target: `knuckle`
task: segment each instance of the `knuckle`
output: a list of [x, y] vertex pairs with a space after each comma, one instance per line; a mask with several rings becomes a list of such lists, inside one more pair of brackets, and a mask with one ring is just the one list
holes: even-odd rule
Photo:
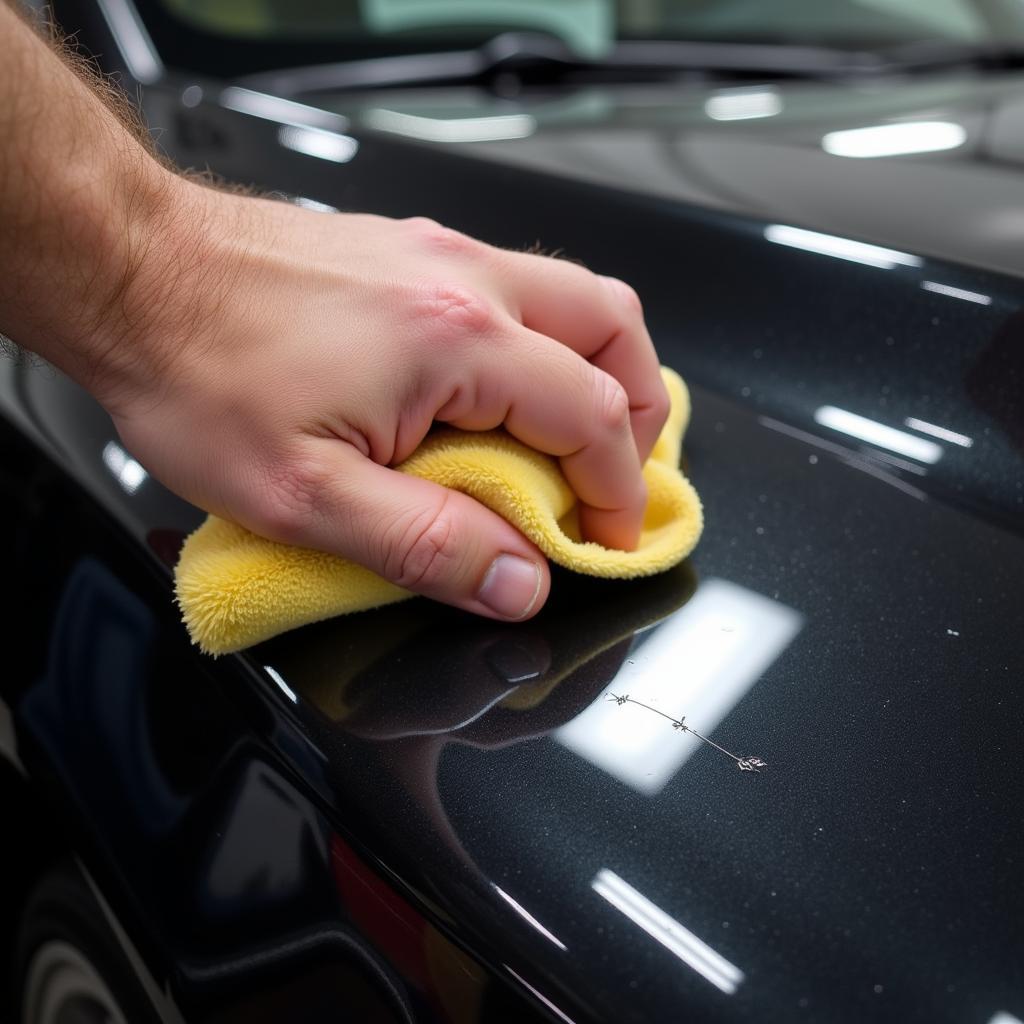
[[636, 507], [643, 509], [646, 507], [649, 494], [647, 485], [643, 477], [639, 477], [636, 487], [636, 496], [635, 501]]
[[271, 467], [267, 472], [267, 483], [257, 500], [253, 515], [258, 533], [286, 544], [298, 541], [311, 524], [322, 502], [325, 489], [324, 473], [316, 462], [309, 460], [291, 460]]
[[459, 548], [455, 520], [450, 505], [450, 501], [447, 497], [439, 508], [422, 510], [395, 527], [389, 551], [385, 561], [387, 575], [399, 586], [412, 590], [431, 590], [448, 578], [457, 562]]
[[667, 422], [671, 411], [671, 400], [667, 389], [664, 384], [660, 384], [656, 391], [651, 403], [651, 413], [653, 418], [660, 428]]
[[426, 232], [440, 227], [439, 223], [431, 218], [424, 216], [414, 216], [403, 219], [402, 223], [411, 230], [418, 232]]
[[460, 284], [443, 282], [429, 286], [427, 293], [417, 305], [417, 313], [429, 342], [445, 344], [469, 341], [494, 333], [498, 320], [497, 314], [492, 305], [476, 292]]
[[642, 314], [643, 308], [639, 295], [633, 287], [620, 279], [608, 277], [605, 280], [625, 307], [635, 314]]
[[416, 217], [406, 222], [422, 245], [432, 253], [441, 256], [458, 256], [472, 253], [480, 244], [468, 236], [428, 218]]
[[642, 521], [648, 502], [648, 489], [643, 479], [638, 477], [638, 481], [624, 497], [628, 496], [628, 500], [625, 501], [624, 508], [637, 516]]
[[605, 429], [614, 432], [618, 432], [630, 427], [630, 405], [628, 396], [622, 385], [608, 374], [602, 373], [598, 377], [597, 414], [598, 423]]
[[619, 479], [616, 506], [622, 509], [640, 513], [646, 508], [648, 495], [647, 485], [639, 469], [637, 472], [629, 474], [628, 478]]
[[633, 287], [625, 283], [622, 283], [622, 290], [623, 300], [626, 306], [635, 314], [642, 314], [643, 310], [642, 302], [638, 293]]

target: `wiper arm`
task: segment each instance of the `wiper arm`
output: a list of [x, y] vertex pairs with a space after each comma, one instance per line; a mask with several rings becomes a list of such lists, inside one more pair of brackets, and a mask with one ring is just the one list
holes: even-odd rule
[[760, 74], [798, 77], [839, 76], [879, 71], [885, 64], [879, 55], [869, 52], [818, 46], [765, 43], [658, 40], [625, 40], [618, 43], [600, 66], [616, 68], [659, 68], [669, 71], [705, 71], [717, 73]]
[[574, 72], [616, 75], [675, 75], [689, 73], [756, 75], [776, 77], [846, 77], [887, 70], [892, 63], [878, 54], [821, 47], [697, 41], [620, 41], [600, 60], [577, 57], [560, 39], [540, 33], [504, 33], [475, 49], [356, 60], [260, 73], [238, 80], [237, 85], [281, 96], [292, 97], [310, 93], [486, 81], [504, 73], [553, 78]]

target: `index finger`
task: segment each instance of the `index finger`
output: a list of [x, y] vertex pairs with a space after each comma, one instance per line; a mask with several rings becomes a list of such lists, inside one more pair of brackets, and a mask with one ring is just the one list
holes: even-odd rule
[[624, 550], [634, 550], [639, 540], [647, 494], [631, 426], [625, 390], [609, 375], [555, 340], [511, 323], [501, 340], [500, 358], [495, 358], [494, 346], [480, 349], [477, 364], [471, 368], [472, 385], [453, 389], [458, 398], [436, 411], [435, 418], [466, 430], [486, 430], [503, 424], [512, 435], [539, 451], [558, 457], [567, 480], [580, 501], [580, 525], [584, 538]]
[[634, 290], [620, 280], [601, 277], [568, 261], [524, 253], [506, 253], [511, 273], [502, 278], [507, 289], [506, 298], [524, 326], [562, 343], [617, 380], [625, 390], [629, 403], [630, 423], [641, 463], [646, 461], [668, 416], [669, 400], [661, 376], [659, 360], [644, 321], [641, 303]]

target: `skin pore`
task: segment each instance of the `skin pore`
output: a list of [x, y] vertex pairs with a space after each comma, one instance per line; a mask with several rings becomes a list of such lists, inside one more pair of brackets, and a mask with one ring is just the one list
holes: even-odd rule
[[519, 531], [471, 498], [390, 469], [411, 453], [436, 420], [477, 431], [502, 425], [523, 442], [557, 457], [580, 502], [584, 536], [610, 547], [636, 547], [646, 496], [640, 470], [667, 416], [668, 403], [638, 298], [628, 286], [568, 262], [494, 248], [425, 219], [396, 220], [363, 214], [319, 214], [271, 200], [233, 194], [177, 173], [154, 156], [109, 88], [43, 40], [19, 14], [0, 2], [0, 333], [51, 362], [90, 391], [109, 412], [128, 450], [162, 483], [196, 505], [273, 539], [332, 552], [359, 562], [401, 586], [482, 615], [507, 620], [526, 618], [543, 606], [551, 583], [545, 558]]

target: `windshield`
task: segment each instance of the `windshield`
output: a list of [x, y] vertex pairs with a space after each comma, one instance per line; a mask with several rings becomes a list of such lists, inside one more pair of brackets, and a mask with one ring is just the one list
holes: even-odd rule
[[668, 39], [799, 44], [873, 48], [925, 41], [976, 45], [1024, 38], [1024, 5], [1014, 0], [159, 0], [165, 12], [202, 31], [259, 41], [335, 40], [349, 44], [370, 44], [377, 53], [389, 41], [397, 52], [477, 44], [509, 29], [544, 31], [556, 35], [583, 55], [597, 56], [617, 39]]

